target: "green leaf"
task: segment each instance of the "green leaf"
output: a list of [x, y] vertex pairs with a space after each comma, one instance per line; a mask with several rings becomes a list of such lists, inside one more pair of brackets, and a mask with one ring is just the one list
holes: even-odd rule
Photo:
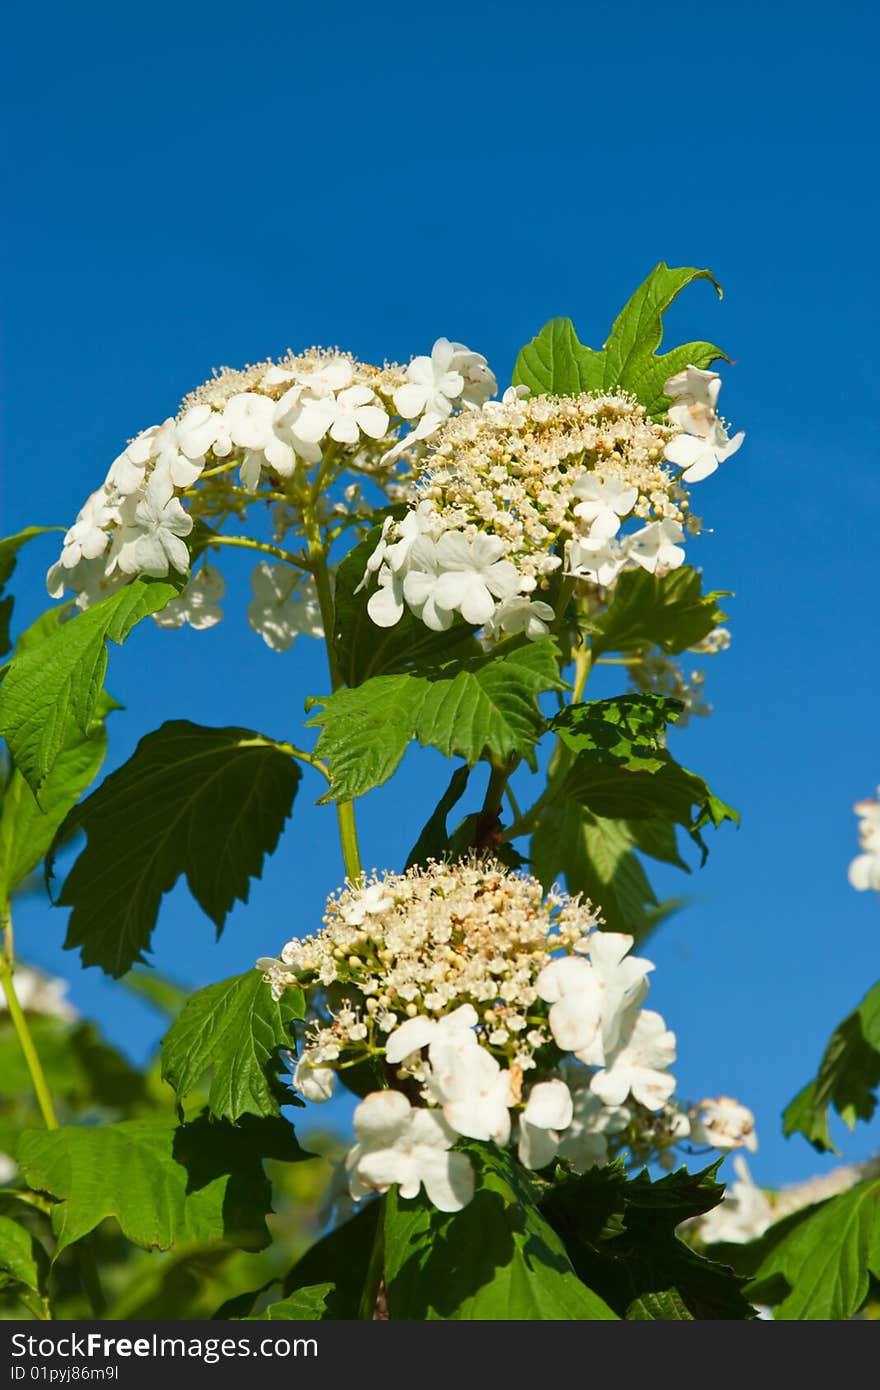
[[634, 1299], [627, 1311], [627, 1320], [694, 1320], [684, 1301], [674, 1288], [662, 1291], [647, 1293]]
[[[783, 1320], [847, 1320], [857, 1313], [868, 1295], [871, 1274], [880, 1279], [880, 1178], [860, 1184], [822, 1204], [775, 1244], [759, 1267], [748, 1291], [755, 1302], [773, 1302], [775, 1318]], [[779, 1289], [786, 1290], [780, 1300]]]
[[[657, 924], [679, 905], [679, 900], [659, 903], [634, 849], [668, 859], [689, 873], [688, 866], [676, 855], [674, 827], [667, 822], [613, 820], [593, 815], [575, 801], [556, 801], [545, 810], [531, 839], [530, 866], [548, 892], [553, 884], [563, 879], [570, 894], [581, 893], [600, 909], [606, 929], [631, 934], [641, 942]], [[654, 853], [662, 847], [665, 853]]]
[[716, 591], [703, 596], [701, 574], [688, 565], [658, 577], [642, 569], [623, 572], [614, 588], [612, 600], [607, 609], [589, 622], [594, 659], [609, 650], [634, 654], [656, 645], [669, 654], [680, 653], [696, 645], [726, 618], [716, 602], [726, 594]]
[[[434, 632], [407, 610], [399, 622], [390, 628], [380, 628], [368, 617], [367, 602], [376, 582], [355, 593], [363, 580], [367, 562], [381, 538], [382, 524], [373, 528], [367, 537], [343, 559], [336, 574], [335, 587], [335, 653], [340, 672], [347, 686], [356, 687], [375, 676], [432, 668], [452, 659], [465, 659], [480, 655], [481, 649], [469, 625], [459, 622], [444, 632]], [[404, 509], [393, 508], [388, 515], [400, 514]]]
[[244, 728], [206, 728], [186, 721], [171, 721], [141, 740], [133, 756], [70, 814], [65, 829], [85, 829], [88, 841], [65, 881], [58, 903], [73, 907], [65, 946], [82, 948], [83, 965], [98, 965], [113, 977], [126, 973], [148, 948], [162, 898], [184, 873], [191, 893], [219, 930], [236, 900], [247, 901], [250, 879], [261, 876], [265, 856], [274, 852], [302, 775], [295, 762], [274, 743]]
[[286, 1298], [299, 1291], [320, 1285], [328, 1288], [325, 1311], [321, 1316], [327, 1320], [355, 1320], [359, 1317], [361, 1299], [367, 1280], [376, 1239], [378, 1224], [383, 1216], [385, 1201], [372, 1201], [361, 1209], [353, 1218], [336, 1228], [313, 1245], [289, 1272], [284, 1282], [283, 1291]]
[[42, 1245], [30, 1231], [7, 1215], [0, 1215], [0, 1291], [17, 1285], [41, 1295], [44, 1288], [49, 1265], [49, 1259]]
[[601, 391], [604, 386], [604, 354], [580, 344], [571, 319], [555, 318], [549, 321], [537, 336], [520, 351], [514, 368], [513, 385], [526, 385], [532, 394], [572, 395], [590, 391]]
[[654, 694], [632, 694], [567, 706], [551, 721], [550, 728], [570, 751], [595, 761], [655, 772], [663, 766], [666, 759], [666, 732], [668, 724], [678, 719], [682, 709], [681, 701]]
[[704, 861], [708, 851], [699, 830], [711, 822], [717, 829], [726, 819], [739, 824], [738, 813], [712, 794], [704, 780], [683, 768], [668, 755], [656, 771], [636, 769], [604, 762], [585, 752], [578, 756], [564, 782], [559, 795], [577, 800], [595, 816], [611, 819], [636, 820], [666, 820], [682, 826], [700, 847]]
[[718, 1205], [724, 1188], [715, 1181], [716, 1165], [693, 1175], [682, 1169], [653, 1183], [645, 1170], [636, 1179], [628, 1179], [621, 1166], [613, 1165], [577, 1176], [560, 1176], [542, 1204], [542, 1213], [561, 1237], [576, 1272], [622, 1317], [642, 1320], [646, 1318], [749, 1319], [754, 1312], [741, 1290], [745, 1282], [726, 1267], [697, 1254], [674, 1234], [679, 1224]]
[[59, 1253], [89, 1233], [108, 1217], [116, 1219], [126, 1239], [146, 1249], [166, 1249], [181, 1241], [223, 1242], [247, 1249], [262, 1249], [270, 1242], [264, 1216], [271, 1210], [271, 1188], [261, 1165], [264, 1157], [294, 1162], [307, 1156], [297, 1146], [291, 1127], [281, 1120], [248, 1118], [238, 1127], [201, 1118], [178, 1127], [160, 1120], [129, 1120], [113, 1125], [24, 1132], [15, 1155], [29, 1186], [57, 1198], [51, 1218]]
[[93, 607], [53, 630], [45, 640], [28, 647], [12, 660], [0, 691], [0, 733], [6, 740], [15, 764], [36, 796], [70, 739], [72, 727], [88, 736], [96, 718], [108, 659], [107, 640], [122, 644], [138, 621], [161, 609], [179, 591], [177, 582], [137, 578]]
[[104, 693], [96, 706], [97, 721], [85, 735], [75, 725], [69, 728], [66, 743], [40, 791], [39, 803], [22, 775], [13, 767], [0, 801], [0, 901], [10, 897], [13, 891], [38, 865], [51, 846], [64, 819], [96, 777], [106, 755], [107, 737], [104, 722], [105, 715], [118, 706]]
[[783, 1129], [786, 1136], [800, 1131], [818, 1151], [837, 1151], [831, 1138], [828, 1124], [829, 1110], [832, 1105], [851, 1130], [858, 1119], [866, 1121], [872, 1118], [877, 1104], [876, 1091], [880, 1082], [880, 981], [865, 996], [857, 1007], [834, 1031], [824, 1054], [816, 1077], [794, 1099], [783, 1113]]
[[[658, 695], [632, 695], [566, 707], [550, 724], [568, 750], [576, 757], [554, 794], [556, 803], [574, 799], [600, 820], [652, 821], [651, 839], [645, 841], [646, 853], [655, 852], [648, 845], [657, 842], [657, 823], [664, 822], [681, 825], [699, 845], [704, 861], [708, 851], [699, 830], [710, 823], [717, 827], [726, 820], [739, 821], [738, 814], [713, 794], [703, 779], [681, 767], [665, 749], [665, 723], [678, 717], [680, 702]], [[673, 839], [660, 857], [676, 862]]]
[[502, 765], [514, 754], [528, 758], [545, 725], [536, 700], [542, 692], [565, 688], [558, 674], [558, 648], [551, 637], [503, 653], [466, 662], [453, 662], [423, 675], [377, 676], [354, 690], [341, 690], [326, 699], [321, 713], [309, 722], [323, 727], [315, 751], [328, 762], [332, 783], [323, 801], [352, 799], [387, 781], [397, 768], [411, 739], [437, 748], [446, 756], [461, 756], [471, 766], [484, 756]]
[[668, 403], [662, 385], [672, 375], [688, 364], [704, 369], [717, 359], [730, 360], [722, 350], [709, 343], [694, 341], [660, 357], [655, 354], [663, 335], [662, 316], [683, 289], [700, 279], [708, 280], [721, 298], [723, 293], [709, 270], [687, 267], [671, 268], [661, 261], [627, 303], [614, 323], [605, 347], [604, 382], [606, 390], [615, 384], [633, 392], [652, 415], [663, 414]]
[[602, 1298], [577, 1277], [559, 1238], [539, 1213], [528, 1180], [509, 1153], [488, 1147], [468, 1146], [478, 1166], [478, 1191], [465, 1210], [451, 1215], [438, 1212], [423, 1195], [411, 1200], [400, 1199], [395, 1188], [388, 1194], [385, 1227], [385, 1277], [390, 1317], [419, 1320], [613, 1320], [615, 1315]]
[[609, 391], [620, 388], [633, 392], [651, 416], [662, 416], [669, 402], [662, 389], [666, 380], [687, 365], [705, 368], [718, 359], [730, 360], [722, 350], [707, 342], [690, 342], [662, 356], [655, 355], [663, 336], [662, 315], [683, 288], [701, 278], [711, 281], [720, 296], [722, 292], [709, 271], [687, 267], [671, 268], [660, 262], [619, 313], [601, 353], [580, 344], [570, 319], [552, 319], [539, 335], [521, 350], [514, 369], [513, 383], [527, 385], [533, 394], [571, 395], [584, 391]]
[[[11, 537], [0, 539], [0, 596], [13, 573], [16, 565], [19, 551], [29, 540], [52, 531], [59, 531], [63, 529], [59, 527], [28, 527]], [[12, 595], [0, 597], [0, 658], [10, 650], [10, 626], [14, 601]]]
[[407, 860], [406, 868], [424, 864], [430, 859], [440, 860], [449, 852], [450, 840], [447, 829], [447, 819], [450, 812], [465, 792], [471, 769], [464, 765], [454, 771], [447, 788], [422, 830]]
[[289, 1104], [295, 1097], [278, 1079], [278, 1048], [291, 1046], [290, 1023], [304, 1017], [304, 1000], [301, 991], [287, 991], [281, 1000], [275, 1001], [259, 970], [253, 969], [194, 993], [162, 1041], [162, 1076], [174, 1089], [181, 1101], [194, 1089], [207, 1071], [213, 1068], [208, 1103], [211, 1115], [236, 1121], [245, 1113], [256, 1115], [278, 1115], [281, 1104]]
[[269, 1305], [262, 1313], [242, 1319], [246, 1321], [269, 1320], [319, 1320], [325, 1318], [327, 1301], [335, 1286], [331, 1283], [325, 1283], [299, 1289], [285, 1299]]

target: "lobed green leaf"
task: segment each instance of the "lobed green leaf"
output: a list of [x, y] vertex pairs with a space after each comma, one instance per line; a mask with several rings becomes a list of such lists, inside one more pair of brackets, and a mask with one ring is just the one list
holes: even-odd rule
[[287, 991], [280, 1000], [274, 1000], [269, 987], [256, 968], [224, 980], [192, 995], [162, 1041], [162, 1077], [173, 1087], [181, 1101], [196, 1087], [207, 1071], [212, 1071], [208, 1101], [209, 1112], [216, 1118], [236, 1121], [243, 1115], [278, 1115], [281, 1105], [294, 1101], [293, 1093], [278, 1080], [278, 1048], [291, 1046], [290, 1022], [304, 1017], [304, 997], [300, 991]]
[[301, 778], [300, 768], [276, 744], [249, 730], [234, 727], [210, 728], [173, 720], [141, 740], [133, 756], [72, 812], [61, 831], [85, 830], [88, 842], [68, 875], [58, 902], [72, 907], [65, 946], [81, 948], [84, 966], [95, 964], [117, 977], [145, 958], [162, 898], [183, 874], [195, 899], [220, 930], [235, 901], [247, 902], [250, 880], [261, 876], [265, 855], [273, 853], [289, 813]]

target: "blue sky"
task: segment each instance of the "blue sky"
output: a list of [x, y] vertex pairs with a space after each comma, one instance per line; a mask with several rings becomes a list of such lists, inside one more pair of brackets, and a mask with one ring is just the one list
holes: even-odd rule
[[[598, 346], [619, 306], [656, 261], [712, 267], [726, 291], [720, 304], [704, 283], [690, 289], [666, 320], [670, 342], [705, 336], [727, 348], [724, 411], [748, 436], [744, 449], [700, 490], [700, 510], [711, 532], [692, 551], [711, 587], [731, 589], [732, 648], [708, 669], [714, 716], [675, 736], [675, 753], [743, 812], [742, 830], [717, 833], [707, 867], [686, 882], [671, 872], [657, 886], [693, 899], [653, 940], [653, 1000], [678, 1034], [682, 1094], [734, 1093], [757, 1110], [761, 1145], [752, 1170], [766, 1184], [806, 1176], [824, 1165], [802, 1140], [782, 1140], [778, 1112], [812, 1072], [828, 1033], [876, 977], [880, 901], [850, 891], [844, 871], [857, 846], [851, 806], [880, 783], [877, 723], [877, 540], [880, 499], [875, 359], [877, 186], [872, 60], [879, 23], [866, 3], [839, 8], [832, 27], [818, 7], [740, 4], [689, 16], [651, 4], [468, 5], [421, 11], [409, 5], [283, 4], [260, 12], [221, 3], [59, 6], [11, 15], [5, 249], [3, 534], [32, 522], [69, 522], [128, 436], [166, 415], [211, 369], [317, 343], [342, 345], [368, 360], [405, 359], [445, 333], [485, 352], [505, 382], [518, 349], [553, 313], [573, 316], [583, 339]], [[166, 717], [249, 725], [280, 737], [298, 730], [304, 696], [326, 689], [319, 649], [301, 640], [286, 658], [270, 653], [244, 624], [246, 568], [229, 565], [228, 621], [205, 635], [143, 629], [113, 658], [109, 686], [128, 708], [112, 719], [111, 766]], [[317, 923], [323, 897], [341, 878], [331, 812], [310, 806], [319, 789], [306, 781], [283, 845], [220, 941], [180, 887], [164, 903], [154, 962], [195, 987], [239, 970]], [[74, 1001], [139, 1057], [161, 1034], [161, 1021], [61, 948], [65, 914], [34, 900], [19, 909], [19, 947], [32, 961], [71, 977]], [[399, 867], [447, 772], [436, 755], [411, 752], [401, 778], [364, 805], [362, 843], [369, 864]], [[51, 541], [20, 564], [21, 617], [38, 612]], [[847, 1157], [876, 1148], [876, 1125], [844, 1140]]]

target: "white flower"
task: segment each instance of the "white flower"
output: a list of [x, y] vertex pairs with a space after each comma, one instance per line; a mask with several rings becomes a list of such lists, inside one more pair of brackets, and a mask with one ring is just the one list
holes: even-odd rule
[[721, 1151], [742, 1147], [754, 1152], [758, 1146], [753, 1112], [730, 1097], [721, 1096], [716, 1099], [707, 1098], [699, 1103], [690, 1117], [690, 1137], [696, 1144], [707, 1144]]
[[[454, 615], [451, 609], [441, 607], [437, 601], [437, 589], [444, 572], [442, 557], [438, 552], [438, 544], [428, 536], [420, 536], [413, 544], [409, 553], [408, 566], [402, 582], [402, 592], [407, 604], [432, 631], [444, 631], [452, 625]], [[395, 602], [397, 592], [390, 579], [386, 582], [391, 595], [386, 602], [389, 611], [392, 598]], [[382, 572], [378, 579], [382, 585]], [[375, 622], [375, 613], [370, 610]]]
[[154, 456], [155, 450], [155, 436], [159, 427], [153, 426], [136, 437], [114, 461], [108, 473], [106, 482], [113, 487], [123, 496], [129, 496], [140, 491], [145, 482], [147, 465]]
[[678, 543], [684, 539], [683, 529], [677, 521], [665, 519], [649, 524], [626, 538], [625, 549], [627, 557], [652, 574], [675, 569], [683, 563], [685, 556], [684, 550]]
[[555, 1079], [535, 1084], [530, 1091], [525, 1109], [520, 1119], [518, 1153], [520, 1160], [526, 1167], [537, 1170], [542, 1168], [552, 1161], [558, 1151], [562, 1132], [571, 1124], [573, 1113], [572, 1097], [568, 1087], [562, 1080]]
[[301, 584], [298, 572], [289, 566], [261, 561], [253, 572], [251, 581], [254, 597], [248, 608], [248, 620], [250, 625], [274, 651], [286, 651], [291, 647], [297, 635], [301, 633], [316, 637], [323, 636], [320, 608], [313, 580], [309, 579]]
[[567, 572], [575, 576], [588, 579], [607, 588], [614, 583], [626, 563], [626, 550], [613, 538], [603, 540], [599, 539], [574, 539], [567, 548]]
[[81, 559], [73, 569], [66, 569], [59, 560], [47, 572], [46, 585], [49, 596], [56, 599], [61, 598], [67, 587], [77, 594], [76, 605], [78, 609], [84, 610], [110, 595], [127, 582], [126, 576], [116, 571], [108, 573], [107, 562], [100, 557], [95, 560]]
[[871, 890], [880, 892], [880, 789], [878, 789], [878, 801], [867, 799], [856, 804], [854, 810], [859, 819], [858, 829], [860, 846], [863, 852], [851, 862], [848, 872], [849, 883], [858, 891]]
[[108, 566], [109, 571], [116, 567], [124, 574], [141, 573], [156, 577], [167, 576], [170, 565], [183, 574], [189, 569], [189, 552], [182, 538], [192, 532], [193, 520], [176, 497], [171, 479], [166, 472], [154, 472], [149, 478], [142, 496], [132, 495], [126, 498], [120, 510], [122, 524], [115, 537]]
[[313, 396], [319, 397], [343, 390], [350, 385], [354, 374], [352, 362], [344, 357], [334, 357], [321, 360], [321, 364], [298, 372], [297, 379]]
[[0, 1152], [0, 1186], [4, 1186], [10, 1183], [15, 1177], [18, 1171], [17, 1166], [13, 1159], [7, 1154]]
[[402, 418], [409, 419], [429, 413], [443, 419], [451, 414], [454, 402], [461, 396], [465, 385], [464, 375], [454, 365], [457, 347], [444, 337], [435, 342], [431, 357], [422, 356], [414, 358], [406, 370], [407, 383], [396, 390], [393, 396], [395, 406]]
[[453, 350], [451, 368], [462, 375], [464, 384], [461, 394], [463, 404], [476, 408], [482, 407], [497, 390], [497, 381], [484, 356], [467, 348], [464, 344], [453, 342], [451, 346]]
[[376, 882], [359, 889], [341, 911], [341, 916], [346, 923], [353, 926], [360, 926], [370, 916], [381, 914], [393, 905], [393, 900], [388, 894], [382, 882]]
[[630, 1122], [630, 1111], [624, 1106], [608, 1107], [584, 1085], [572, 1091], [573, 1113], [571, 1123], [561, 1138], [558, 1151], [559, 1157], [569, 1162], [577, 1173], [582, 1173], [593, 1167], [604, 1165], [608, 1160], [608, 1138], [623, 1131]]
[[403, 615], [405, 607], [404, 600], [404, 584], [403, 577], [392, 572], [388, 565], [382, 565], [378, 575], [378, 588], [370, 597], [367, 604], [367, 611], [372, 621], [379, 627], [388, 628], [396, 625]]
[[[63, 1021], [75, 1021], [79, 1016], [77, 1010], [65, 997], [69, 988], [68, 982], [59, 978], [47, 976], [36, 969], [19, 964], [15, 970], [15, 985], [17, 997], [22, 1009], [26, 1012], [54, 1017]], [[6, 996], [0, 991], [0, 1013], [7, 1009]]]
[[620, 477], [611, 476], [604, 478], [594, 473], [585, 473], [572, 486], [572, 494], [580, 499], [573, 513], [587, 523], [589, 536], [594, 540], [603, 541], [617, 535], [622, 519], [630, 513], [638, 498], [638, 488], [626, 485]]
[[506, 1144], [510, 1134], [510, 1078], [491, 1054], [480, 1046], [473, 1032], [463, 1027], [437, 1034], [429, 1044], [430, 1075], [428, 1085], [429, 1097], [441, 1104], [444, 1118], [458, 1134], [478, 1140], [493, 1140], [500, 1145]]
[[376, 403], [375, 393], [366, 385], [354, 385], [343, 390], [336, 396], [329, 395], [320, 399], [305, 401], [296, 424], [296, 432], [305, 442], [317, 443], [328, 433], [337, 443], [358, 444], [361, 432], [372, 439], [379, 439], [387, 432], [389, 421], [388, 413]]
[[472, 1199], [474, 1187], [473, 1170], [466, 1154], [448, 1152], [457, 1136], [435, 1110], [413, 1109], [404, 1095], [394, 1091], [382, 1091], [369, 1094], [354, 1111], [354, 1125], [357, 1141], [346, 1158], [352, 1198], [357, 1201], [372, 1191], [383, 1192], [396, 1183], [403, 1198], [415, 1197], [423, 1185], [429, 1199], [440, 1211], [459, 1211]]
[[514, 595], [499, 602], [486, 627], [486, 635], [491, 638], [499, 633], [515, 634], [523, 631], [529, 640], [536, 640], [549, 633], [549, 626], [555, 619], [554, 609], [548, 604], [539, 600], [533, 600], [524, 595]]
[[206, 562], [176, 598], [172, 599], [161, 611], [153, 615], [154, 620], [161, 628], [176, 629], [188, 624], [197, 630], [209, 629], [219, 623], [223, 615], [218, 601], [224, 596], [226, 586], [221, 573]]
[[667, 443], [664, 451], [666, 459], [682, 468], [684, 482], [695, 483], [712, 474], [721, 463], [738, 451], [745, 437], [741, 431], [731, 439], [717, 413], [717, 403], [721, 382], [719, 374], [690, 366], [670, 378], [664, 384], [664, 393], [676, 399], [668, 411], [669, 420], [685, 432]]
[[223, 423], [235, 445], [246, 450], [262, 451], [272, 434], [272, 425], [276, 404], [271, 398], [254, 391], [248, 391], [232, 396], [226, 404], [223, 414]]
[[773, 1214], [771, 1203], [761, 1188], [752, 1181], [747, 1164], [740, 1155], [732, 1160], [739, 1179], [728, 1187], [720, 1204], [701, 1217], [695, 1227], [701, 1240], [707, 1244], [723, 1243], [744, 1244], [758, 1238], [772, 1224]]
[[106, 485], [93, 492], [83, 505], [72, 527], [65, 534], [60, 560], [60, 564], [66, 569], [73, 569], [82, 559], [93, 560], [102, 555], [109, 542], [109, 536], [104, 528], [117, 518], [118, 513], [111, 500]]
[[386, 1059], [390, 1065], [397, 1065], [405, 1059], [435, 1041], [452, 1035], [459, 1031], [469, 1034], [474, 1041], [472, 1031], [478, 1023], [478, 1016], [473, 1006], [467, 1004], [436, 1020], [423, 1015], [408, 1019], [388, 1035], [385, 1046]]
[[666, 380], [663, 388], [666, 395], [674, 398], [674, 404], [669, 407], [667, 414], [672, 423], [691, 434], [706, 436], [710, 435], [717, 420], [717, 404], [722, 382], [719, 373], [690, 366]]
[[578, 1051], [595, 1047], [600, 1036], [602, 996], [598, 977], [590, 964], [581, 957], [567, 956], [550, 962], [538, 975], [535, 985], [538, 995], [551, 1005], [549, 1012], [549, 1024], [555, 1042], [562, 1051]]
[[[591, 933], [589, 940], [589, 955], [594, 979], [599, 986], [601, 1002], [603, 1053], [610, 1053], [618, 1046], [622, 1027], [631, 1010], [638, 1007], [648, 993], [647, 975], [654, 969], [654, 964], [646, 959], [627, 955], [633, 944], [633, 936], [605, 931]], [[594, 1064], [601, 1065], [605, 1057], [599, 1055]], [[586, 1055], [580, 1060], [591, 1061]]]
[[446, 532], [437, 543], [436, 556], [441, 574], [432, 592], [433, 603], [441, 610], [460, 612], [466, 622], [479, 626], [491, 619], [495, 609], [495, 599], [507, 599], [517, 592], [520, 582], [519, 575], [512, 563], [504, 558], [504, 545], [498, 537], [478, 533], [470, 543], [458, 532]]
[[731, 439], [721, 425], [717, 424], [712, 434], [707, 438], [689, 434], [678, 435], [665, 446], [665, 458], [683, 469], [682, 480], [692, 484], [704, 479], [716, 471], [719, 465], [738, 451], [745, 438], [744, 432], [740, 432]]
[[663, 1018], [655, 1011], [643, 1010], [637, 1014], [631, 1034], [608, 1061], [605, 1068], [594, 1075], [591, 1082], [592, 1091], [608, 1106], [621, 1106], [629, 1095], [650, 1110], [658, 1110], [674, 1091], [675, 1082], [665, 1069], [675, 1061], [675, 1035], [667, 1030]]
[[323, 1103], [331, 1098], [334, 1090], [336, 1074], [334, 1070], [311, 1061], [309, 1053], [305, 1052], [297, 1062], [293, 1075], [293, 1084], [306, 1100], [317, 1103]]

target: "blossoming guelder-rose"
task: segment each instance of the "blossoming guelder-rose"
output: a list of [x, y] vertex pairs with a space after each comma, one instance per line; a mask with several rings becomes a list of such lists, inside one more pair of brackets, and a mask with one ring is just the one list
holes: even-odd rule
[[[27, 1217], [0, 1215], [0, 1308], [12, 1276], [34, 1317], [65, 1316], [68, 1283], [100, 1314], [86, 1243], [101, 1222], [117, 1222], [119, 1244], [169, 1252], [175, 1298], [198, 1267], [186, 1316], [545, 1319], [748, 1318], [771, 1303], [780, 1316], [853, 1316], [870, 1300], [877, 1174], [860, 1167], [833, 1191], [796, 1207], [759, 1187], [743, 1160], [758, 1149], [754, 1116], [719, 1075], [717, 1095], [693, 1098], [678, 1089], [695, 1045], [709, 1057], [718, 1022], [666, 1017], [671, 960], [653, 940], [680, 901], [657, 899], [650, 868], [695, 869], [735, 810], [678, 758], [686, 719], [711, 712], [702, 663], [730, 648], [726, 616], [697, 563], [711, 556], [693, 494], [711, 506], [716, 471], [743, 467], [743, 437], [719, 414], [722, 350], [703, 340], [663, 345], [663, 314], [680, 292], [710, 272], [659, 264], [592, 348], [566, 319], [553, 319], [518, 353], [511, 383], [501, 385], [482, 353], [446, 336], [407, 362], [372, 365], [338, 348], [312, 348], [215, 374], [107, 458], [47, 573], [54, 606], [14, 643], [0, 681], [0, 731], [9, 749], [0, 788], [3, 1026], [34, 1086], [16, 1156], [4, 1137], [0, 1165]], [[257, 920], [256, 967], [192, 993], [162, 1039], [162, 1087], [143, 1080], [44, 986], [15, 995], [11, 897], [58, 848], [79, 848], [57, 897], [70, 911], [67, 945], [140, 991], [161, 903], [181, 878], [219, 931], [274, 852], [292, 864], [283, 924]], [[90, 791], [106, 750], [107, 658], [150, 615], [171, 661], [183, 628], [197, 630], [211, 704], [225, 603], [240, 605], [283, 676], [285, 727], [272, 732], [174, 718], [143, 737], [131, 757]], [[872, 1113], [880, 985], [837, 1028], [815, 1075], [785, 1109], [785, 1130], [829, 1150], [831, 1110], [851, 1123]], [[299, 817], [303, 795], [333, 809], [340, 857], [321, 922], [303, 916], [302, 866], [325, 863]], [[880, 891], [880, 808], [858, 802], [859, 852], [848, 869], [853, 887]], [[360, 853], [361, 804], [425, 747], [433, 750], [402, 804], [369, 801], [370, 861]], [[302, 1164], [315, 1132], [345, 1126], [330, 1178]], [[105, 1286], [124, 1290], [112, 1312], [162, 1306], [163, 1291], [138, 1292], [113, 1265]], [[32, 528], [0, 544], [0, 579], [42, 533]], [[321, 644], [327, 667], [298, 661], [302, 635]], [[724, 1157], [732, 1152], [735, 1181], [723, 1198]], [[60, 1076], [57, 1101], [38, 1059]], [[11, 600], [0, 596], [0, 640]], [[248, 1250], [247, 1274], [229, 1251]]]

